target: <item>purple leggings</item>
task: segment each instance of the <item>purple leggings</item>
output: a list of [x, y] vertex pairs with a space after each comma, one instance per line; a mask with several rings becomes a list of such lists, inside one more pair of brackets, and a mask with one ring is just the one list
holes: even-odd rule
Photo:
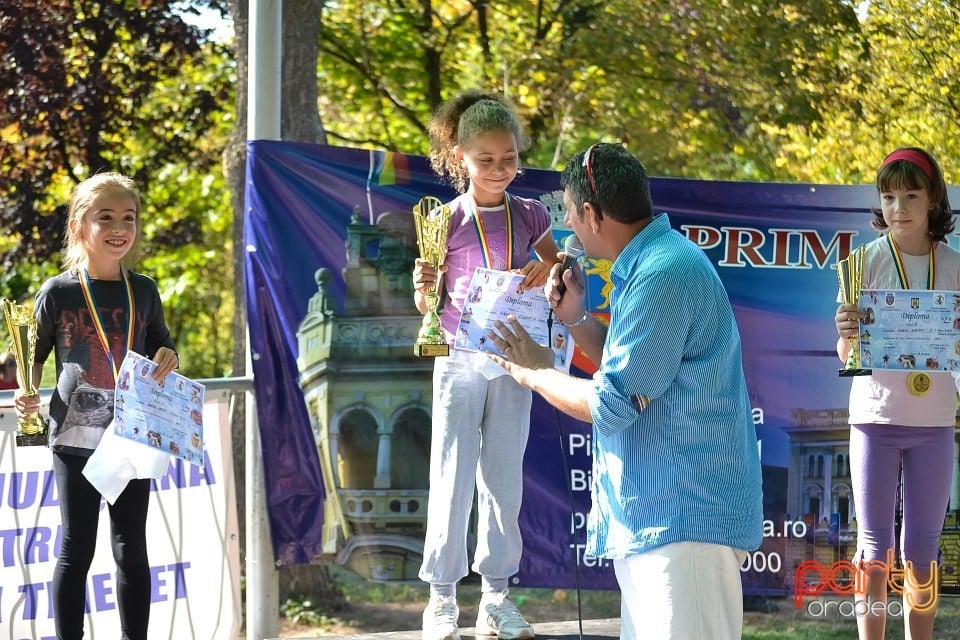
[[852, 482], [858, 522], [858, 548], [856, 560], [886, 560], [888, 550], [893, 549], [898, 473], [901, 463], [903, 468], [903, 511], [901, 537], [902, 557], [918, 566], [928, 566], [931, 561], [938, 560], [938, 548], [949, 498], [955, 461], [953, 427], [908, 427], [884, 424], [851, 425], [849, 455]]

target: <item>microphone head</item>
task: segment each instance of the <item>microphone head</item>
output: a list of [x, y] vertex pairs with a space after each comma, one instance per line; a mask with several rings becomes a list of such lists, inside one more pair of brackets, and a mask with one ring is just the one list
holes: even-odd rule
[[578, 259], [583, 255], [584, 251], [581, 241], [575, 234], [572, 233], [564, 238], [563, 253], [573, 259]]

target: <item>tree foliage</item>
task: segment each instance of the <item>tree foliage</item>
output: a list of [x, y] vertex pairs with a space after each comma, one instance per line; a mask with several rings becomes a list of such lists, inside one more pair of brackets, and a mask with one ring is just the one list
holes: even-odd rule
[[222, 235], [230, 222], [218, 157], [230, 130], [231, 64], [227, 50], [205, 40], [205, 33], [182, 19], [191, 8], [171, 1], [0, 0], [0, 222], [10, 235], [1, 247], [4, 271], [0, 278], [0, 294], [15, 299], [29, 298], [44, 278], [56, 272], [71, 189], [86, 176], [105, 170], [120, 171], [134, 178], [143, 193], [142, 227], [148, 253], [140, 269], [158, 279], [172, 329], [181, 346], [186, 372], [217, 376], [226, 368], [211, 347], [192, 343], [217, 336], [218, 326], [228, 323], [233, 300], [220, 300], [218, 286], [229, 290], [229, 251], [224, 257]]
[[930, 150], [939, 160], [948, 183], [960, 185], [960, 128], [957, 124], [960, 120], [960, 2], [949, 0], [918, 2], [903, 0], [884, 0], [869, 3], [862, 18], [863, 39], [869, 43], [869, 55], [845, 62], [859, 81], [845, 83], [839, 88], [846, 99], [830, 104], [821, 123], [768, 128], [770, 145], [777, 153], [775, 179], [839, 183], [873, 183], [878, 163], [886, 154], [900, 146], [919, 146]]
[[[637, 152], [654, 175], [743, 180], [870, 182], [879, 157], [897, 145], [925, 145], [939, 157], [950, 182], [959, 181], [952, 159], [960, 156], [960, 3], [954, 0], [928, 2], [820, 0], [792, 3], [662, 0], [640, 3], [629, 0], [418, 0], [292, 0], [284, 5], [284, 139], [322, 139], [324, 129], [333, 143], [423, 153], [427, 148], [425, 126], [432, 110], [445, 98], [472, 85], [499, 91], [515, 100], [535, 143], [524, 160], [531, 166], [558, 167], [573, 152], [598, 139], [621, 140]], [[232, 169], [227, 184], [218, 163], [232, 133], [239, 158], [245, 136], [244, 91], [231, 109], [232, 82], [245, 83], [245, 22], [238, 23], [238, 43], [232, 57], [182, 18], [200, 7], [223, 11], [223, 0], [194, 1], [0, 0], [0, 221], [10, 234], [0, 240], [0, 295], [22, 299], [56, 268], [66, 203], [73, 184], [96, 170], [115, 169], [132, 175], [144, 189], [147, 255], [141, 268], [159, 278], [171, 322], [198, 373], [217, 375], [232, 368], [213, 344], [237, 340], [238, 328], [225, 332], [236, 295], [232, 249], [242, 217], [242, 172]], [[315, 15], [319, 53], [316, 78], [309, 73]], [[246, 2], [230, 0], [232, 15], [245, 19]]]
[[760, 122], [783, 126], [818, 122], [828, 107], [846, 98], [836, 90], [848, 70], [838, 63], [845, 51], [861, 49], [858, 16], [849, 4], [832, 0], [814, 0], [802, 3], [742, 3], [725, 0], [709, 0], [695, 4], [679, 0], [657, 0], [652, 2], [563, 0], [424, 2], [347, 0], [326, 5], [322, 15], [320, 77], [323, 116], [331, 139], [421, 153], [426, 150], [425, 122], [440, 100], [470, 85], [502, 90], [519, 104], [535, 142], [528, 161], [537, 166], [557, 166], [568, 153], [598, 139], [618, 139], [639, 150], [655, 174], [700, 177], [734, 177], [763, 171], [751, 169], [751, 144], [760, 134]]

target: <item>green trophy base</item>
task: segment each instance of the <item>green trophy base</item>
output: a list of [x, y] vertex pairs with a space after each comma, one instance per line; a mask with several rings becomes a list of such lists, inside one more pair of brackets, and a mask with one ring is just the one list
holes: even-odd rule
[[48, 446], [48, 434], [44, 432], [42, 433], [29, 434], [19, 433], [16, 434], [16, 444], [18, 447], [25, 446]]
[[425, 344], [417, 343], [414, 347], [414, 355], [418, 357], [442, 357], [449, 356], [449, 345], [445, 343], [437, 344]]
[[857, 368], [840, 368], [838, 372], [839, 377], [848, 377], [859, 376], [872, 375], [872, 369]]

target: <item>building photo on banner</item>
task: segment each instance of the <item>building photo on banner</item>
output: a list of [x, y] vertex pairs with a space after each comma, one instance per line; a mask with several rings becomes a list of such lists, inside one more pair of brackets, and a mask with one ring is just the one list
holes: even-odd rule
[[[413, 356], [422, 317], [414, 307], [411, 273], [418, 252], [412, 208], [425, 195], [449, 201], [454, 191], [439, 182], [422, 156], [319, 145], [254, 140], [249, 143], [245, 261], [249, 322], [273, 543], [280, 564], [293, 564], [321, 554], [374, 580], [416, 580], [426, 519], [431, 418], [432, 360]], [[651, 178], [655, 211], [668, 213], [672, 225], [706, 252], [726, 287], [737, 318], [763, 476], [765, 525], [763, 545], [743, 562], [743, 584], [747, 595], [791, 595], [798, 566], [829, 568], [854, 556], [858, 510], [851, 491], [848, 414], [850, 378], [838, 377], [836, 313], [838, 294], [837, 261], [879, 235], [869, 226], [877, 196], [875, 186], [743, 183]], [[524, 545], [520, 571], [512, 580], [513, 586], [616, 588], [611, 563], [583, 555], [590, 498], [592, 450], [590, 426], [559, 415], [535, 395], [525, 463], [521, 523]], [[570, 231], [564, 225], [559, 172], [526, 168], [510, 187], [510, 194], [542, 200], [551, 214], [558, 246]], [[941, 542], [943, 590], [960, 589], [960, 483], [956, 469]], [[296, 509], [294, 478], [320, 474], [327, 494], [320, 533]], [[609, 316], [609, 263], [585, 258], [590, 311], [603, 320]], [[313, 457], [294, 452], [292, 442], [316, 441], [320, 470]], [[586, 378], [595, 369], [575, 350], [570, 370]], [[960, 203], [960, 193], [952, 187], [949, 198]]]
[[[207, 387], [203, 405], [203, 467], [170, 455], [165, 474], [153, 481], [147, 523], [151, 580], [150, 640], [235, 640], [241, 625], [239, 537], [229, 421], [230, 390]], [[0, 637], [15, 640], [51, 640], [55, 637], [51, 592], [51, 582], [61, 541], [61, 521], [50, 450], [41, 446], [15, 446], [16, 417], [12, 405], [12, 392], [5, 392], [0, 401], [0, 615]], [[96, 552], [86, 583], [86, 638], [117, 638], [121, 636], [117, 605], [116, 567], [109, 542], [110, 526], [106, 504], [102, 499]]]

